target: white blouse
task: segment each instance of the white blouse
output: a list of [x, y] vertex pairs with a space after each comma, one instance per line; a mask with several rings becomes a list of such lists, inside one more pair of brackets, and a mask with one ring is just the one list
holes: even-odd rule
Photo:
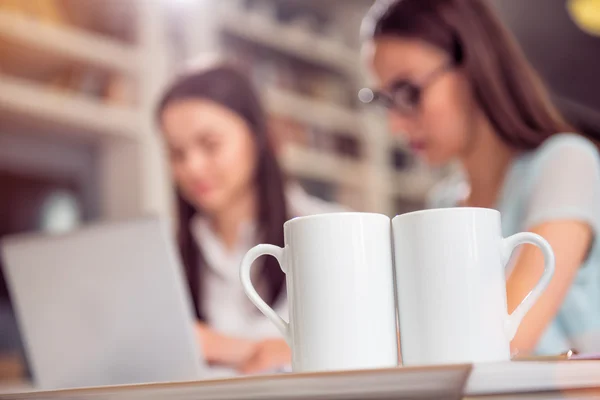
[[[250, 302], [244, 292], [239, 277], [239, 267], [243, 257], [249, 249], [258, 244], [257, 227], [253, 222], [242, 225], [236, 245], [229, 251], [212, 230], [207, 220], [199, 216], [194, 218], [191, 223], [191, 230], [198, 244], [202, 249], [204, 257], [208, 267], [202, 274], [200, 285], [203, 298], [200, 303], [207, 322], [213, 329], [224, 334], [253, 339], [262, 339], [282, 336], [275, 326]], [[341, 207], [310, 196], [303, 191], [298, 185], [287, 187], [286, 196], [290, 213], [293, 217], [333, 212], [345, 211]], [[285, 290], [283, 290], [276, 302], [274, 308], [284, 319], [288, 320], [288, 304]], [[253, 271], [258, 272], [259, 268], [255, 267]]]

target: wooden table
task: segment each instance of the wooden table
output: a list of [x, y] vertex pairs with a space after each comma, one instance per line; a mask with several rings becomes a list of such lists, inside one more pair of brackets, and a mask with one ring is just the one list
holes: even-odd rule
[[589, 398], [600, 399], [600, 361], [565, 361], [561, 362], [521, 362], [417, 368], [402, 368], [370, 371], [338, 372], [315, 374], [293, 374], [178, 383], [163, 383], [54, 391], [0, 394], [0, 399], [21, 400], [84, 400], [88, 399], [99, 400], [205, 400], [233, 399], [237, 400], [266, 399], [296, 400], [301, 399], [498, 399], [585, 399]]

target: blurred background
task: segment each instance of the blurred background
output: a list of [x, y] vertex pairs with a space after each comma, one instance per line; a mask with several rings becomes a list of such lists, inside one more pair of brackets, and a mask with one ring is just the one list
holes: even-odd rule
[[[158, 95], [180, 67], [189, 60], [206, 53], [220, 53], [241, 62], [259, 88], [269, 112], [272, 138], [285, 171], [311, 194], [363, 211], [374, 211], [392, 215], [424, 207], [431, 188], [454, 171], [453, 165], [430, 171], [411, 156], [401, 139], [388, 135], [384, 113], [360, 104], [356, 92], [368, 84], [361, 64], [358, 33], [361, 19], [372, 1], [361, 0], [0, 0], [0, 236], [30, 231], [63, 232], [88, 222], [129, 218], [149, 213], [172, 217], [172, 188], [154, 115]], [[576, 127], [600, 138], [600, 8], [596, 1], [535, 0], [495, 0], [497, 8], [519, 40], [528, 57], [552, 89], [556, 103]], [[11, 317], [1, 317], [0, 328], [0, 379], [22, 374], [21, 349], [18, 331]], [[0, 278], [0, 308], [11, 309], [4, 281]]]

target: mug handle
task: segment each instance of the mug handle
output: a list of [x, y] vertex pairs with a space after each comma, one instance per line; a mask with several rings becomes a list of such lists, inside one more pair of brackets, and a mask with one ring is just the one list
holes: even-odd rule
[[255, 260], [264, 255], [269, 255], [276, 258], [283, 272], [286, 272], [283, 264], [284, 254], [284, 249], [275, 245], [265, 244], [259, 244], [248, 251], [241, 262], [240, 271], [240, 277], [243, 288], [247, 296], [258, 309], [275, 325], [285, 338], [286, 341], [290, 346], [289, 323], [284, 320], [262, 299], [254, 287], [251, 281], [251, 267]]
[[542, 275], [535, 287], [528, 293], [516, 309], [507, 318], [505, 325], [505, 330], [509, 340], [513, 339], [523, 318], [536, 302], [539, 298], [550, 282], [555, 270], [555, 257], [551, 246], [544, 238], [539, 235], [529, 232], [521, 232], [502, 240], [502, 254], [504, 258], [504, 264], [508, 263], [515, 248], [523, 244], [533, 244], [542, 251], [544, 259], [544, 270]]

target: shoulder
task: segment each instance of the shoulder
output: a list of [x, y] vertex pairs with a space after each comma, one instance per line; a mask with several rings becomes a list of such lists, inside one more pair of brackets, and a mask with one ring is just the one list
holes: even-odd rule
[[327, 213], [342, 212], [349, 211], [347, 208], [335, 203], [328, 202], [310, 195], [304, 191], [300, 185], [296, 184], [291, 184], [286, 189], [286, 198], [289, 210], [290, 217], [297, 217], [304, 216]]
[[539, 164], [549, 162], [549, 160], [556, 161], [572, 159], [578, 157], [583, 157], [586, 159], [600, 160], [598, 149], [595, 144], [588, 139], [580, 135], [572, 133], [561, 133], [552, 136], [548, 139], [539, 147], [533, 151], [532, 161]]
[[567, 181], [572, 180], [571, 186], [577, 184], [577, 188], [585, 183], [597, 185], [600, 174], [600, 155], [595, 144], [583, 136], [569, 133], [561, 133], [551, 137], [536, 149], [524, 155], [520, 160], [522, 170], [532, 186], [540, 182], [547, 186], [551, 182], [561, 182], [564, 186]]
[[594, 143], [581, 136], [573, 134], [557, 134], [547, 140], [539, 147], [522, 158], [523, 162], [520, 166], [526, 185], [525, 197], [527, 214], [525, 220], [525, 225], [531, 227], [550, 220], [567, 219], [585, 221], [595, 228], [600, 227], [600, 215], [597, 211], [600, 203], [600, 156]]

